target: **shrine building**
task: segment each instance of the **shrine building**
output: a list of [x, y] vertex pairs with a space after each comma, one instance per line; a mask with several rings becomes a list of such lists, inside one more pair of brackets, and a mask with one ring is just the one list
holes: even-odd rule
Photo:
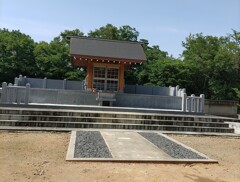
[[87, 74], [85, 84], [87, 90], [96, 91], [111, 92], [124, 92], [124, 71], [130, 67], [135, 64], [142, 64], [147, 60], [141, 42], [136, 42], [122, 41], [101, 39], [95, 38], [83, 37], [69, 36], [70, 40], [70, 53], [71, 57], [72, 65], [76, 67], [83, 67], [87, 68]]

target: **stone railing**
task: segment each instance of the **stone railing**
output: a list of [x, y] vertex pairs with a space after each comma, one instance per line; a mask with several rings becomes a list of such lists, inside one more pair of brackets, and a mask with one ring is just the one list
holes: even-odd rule
[[187, 96], [187, 95], [185, 92], [182, 96], [182, 111], [185, 112], [203, 113], [204, 113], [204, 102], [205, 98], [204, 94], [202, 94], [198, 97], [193, 94], [191, 96]]
[[20, 86], [12, 85], [10, 82], [7, 86], [7, 83], [5, 82], [2, 83], [2, 88], [1, 101], [0, 103], [7, 104], [17, 103], [18, 104], [28, 104], [29, 102], [30, 88], [30, 84], [26, 84], [26, 86]]
[[176, 96], [182, 97], [182, 111], [185, 112], [202, 113], [204, 113], [204, 104], [205, 98], [204, 94], [199, 95], [201, 96], [195, 96], [193, 93], [191, 96], [187, 96], [186, 91], [186, 89], [179, 89], [179, 86], [176, 86]]
[[83, 82], [79, 81], [74, 81], [63, 79], [65, 80], [47, 79], [46, 77], [42, 79], [38, 78], [29, 78], [25, 76], [19, 75], [19, 77], [16, 77], [14, 81], [14, 85], [19, 86], [26, 86], [26, 84], [30, 84], [31, 86], [31, 88], [36, 88], [51, 89], [55, 89], [72, 90], [83, 90]]
[[[84, 81], [74, 81], [63, 79], [65, 80], [60, 80], [44, 78], [30, 78], [25, 76], [19, 75], [19, 77], [16, 77], [14, 81], [14, 85], [19, 86], [25, 86], [28, 82], [31, 86], [31, 88], [55, 89], [72, 90], [88, 90], [85, 88], [86, 84]], [[178, 89], [180, 91], [184, 89], [179, 89], [179, 86], [173, 87], [167, 87], [140, 85], [129, 85], [125, 84], [124, 89], [124, 93], [133, 94], [157, 95], [166, 96], [177, 96], [177, 91]]]
[[198, 97], [192, 94], [191, 96], [187, 96], [185, 89], [179, 89], [179, 86], [177, 86], [175, 92], [175, 96], [148, 95], [144, 94], [143, 95], [137, 94], [118, 94], [117, 98], [114, 94], [107, 93], [103, 93], [99, 92], [98, 94], [91, 92], [69, 90], [59, 89], [34, 88], [30, 88], [30, 84], [28, 83], [24, 86], [20, 86], [4, 83], [2, 85], [2, 91], [0, 103], [7, 104], [28, 104], [29, 102], [34, 103], [41, 103], [64, 104], [77, 104], [96, 105], [98, 102], [98, 105], [104, 105], [105, 101], [109, 102], [109, 105], [112, 105], [122, 107], [139, 107], [148, 108], [178, 110], [183, 112], [200, 113], [204, 113], [204, 96], [203, 94]]

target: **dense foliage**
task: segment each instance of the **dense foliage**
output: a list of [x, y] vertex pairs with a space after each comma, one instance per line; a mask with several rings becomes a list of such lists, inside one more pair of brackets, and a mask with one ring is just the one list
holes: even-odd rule
[[[208, 99], [220, 99], [235, 100], [240, 98], [240, 32], [233, 30], [231, 34], [222, 37], [208, 36], [204, 36], [203, 34], [189, 35], [182, 44], [184, 48], [181, 58], [176, 58], [169, 56], [167, 52], [162, 51], [158, 45], [148, 46], [148, 40], [144, 39], [138, 40], [139, 33], [136, 29], [126, 25], [118, 28], [108, 23], [107, 25], [89, 32], [87, 36], [100, 38], [133, 41], [140, 41], [144, 43], [143, 47], [148, 60], [146, 64], [138, 65], [132, 68], [125, 73], [125, 79], [127, 84], [151, 85], [168, 86], [174, 86], [179, 85], [187, 89], [188, 94], [194, 93], [198, 95], [204, 93]], [[77, 29], [73, 30], [66, 30], [56, 37], [49, 43], [45, 42], [35, 43], [30, 36], [24, 34], [17, 30], [10, 31], [6, 29], [0, 29], [0, 82], [6, 81], [11, 83], [15, 77], [20, 74], [32, 77], [42, 77], [61, 79], [82, 80], [85, 76], [85, 69], [73, 68], [70, 62], [69, 47], [69, 39], [66, 38], [67, 35], [84, 36], [84, 33]]]
[[34, 74], [36, 70], [36, 66], [35, 57], [33, 52], [35, 47], [35, 44], [33, 40], [28, 36], [24, 34], [19, 31], [15, 31], [15, 30], [10, 32], [6, 29], [1, 30], [0, 28], [0, 79], [0, 83], [4, 81], [10, 82], [8, 81], [10, 81], [16, 76], [20, 73], [24, 75], [34, 76]]

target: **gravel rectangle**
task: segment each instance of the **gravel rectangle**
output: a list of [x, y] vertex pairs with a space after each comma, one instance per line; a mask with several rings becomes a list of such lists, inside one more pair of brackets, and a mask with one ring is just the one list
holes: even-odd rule
[[77, 131], [76, 134], [76, 140], [75, 145], [74, 158], [112, 158], [112, 156], [101, 134], [99, 131]]
[[149, 141], [172, 157], [178, 159], [206, 159], [205, 157], [201, 156], [195, 152], [188, 149], [177, 143], [172, 141], [165, 137], [156, 133], [152, 133], [138, 132], [139, 134]]

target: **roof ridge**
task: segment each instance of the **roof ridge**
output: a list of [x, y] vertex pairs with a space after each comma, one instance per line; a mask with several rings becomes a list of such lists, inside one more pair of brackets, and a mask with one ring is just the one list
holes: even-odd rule
[[147, 44], [143, 42], [133, 41], [120, 40], [108, 39], [99, 38], [84, 36], [74, 36], [68, 35], [65, 37], [69, 38], [73, 38], [84, 39], [92, 40], [103, 41], [111, 42], [124, 43], [137, 44], [141, 44], [139, 45]]

